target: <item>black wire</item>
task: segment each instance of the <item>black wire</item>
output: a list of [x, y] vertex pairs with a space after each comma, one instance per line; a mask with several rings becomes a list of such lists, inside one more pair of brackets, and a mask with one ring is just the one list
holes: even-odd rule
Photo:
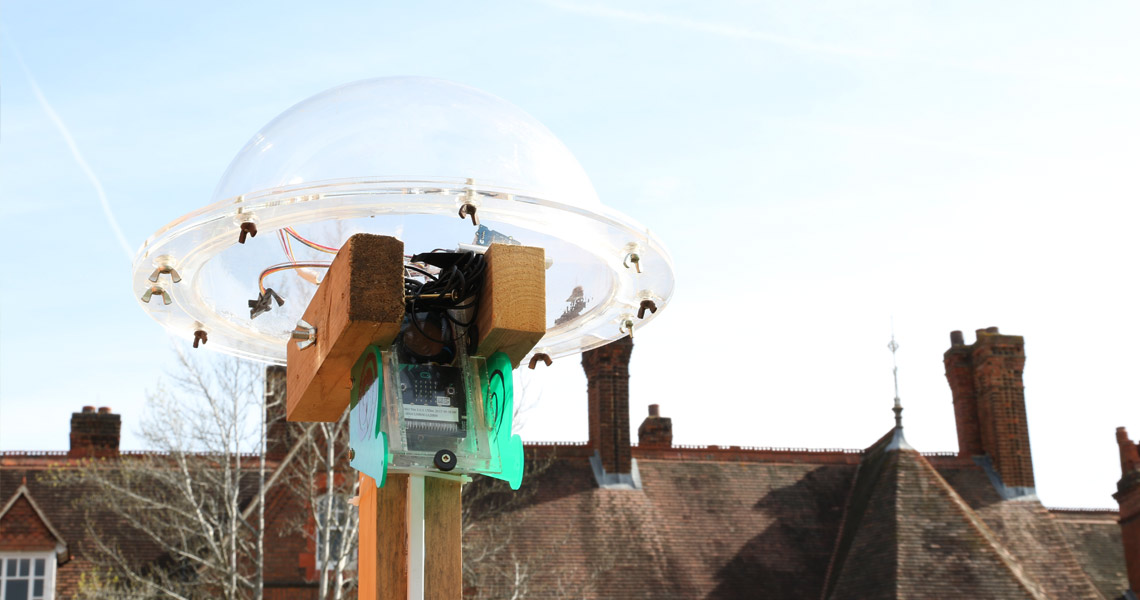
[[[474, 328], [476, 317], [466, 322], [452, 315], [450, 311], [461, 311], [473, 308], [476, 316], [486, 263], [483, 256], [468, 251], [461, 253], [448, 265], [439, 267], [430, 258], [423, 261], [438, 267], [440, 271], [434, 275], [425, 269], [409, 264], [404, 265], [406, 269], [422, 274], [427, 280], [405, 277], [406, 315], [413, 328], [426, 339], [444, 346], [454, 356], [454, 341], [439, 340], [427, 333], [416, 315], [425, 314], [424, 323], [433, 316], [441, 319], [441, 332], [448, 338], [447, 330], [451, 328], [451, 338], [457, 333], [457, 328]], [[407, 351], [422, 361], [430, 361], [438, 357], [428, 357], [420, 355], [405, 346]], [[473, 347], [475, 339], [474, 331], [467, 331], [468, 347]], [[423, 298], [427, 295], [435, 296], [431, 298]], [[447, 263], [444, 258], [439, 264]]]

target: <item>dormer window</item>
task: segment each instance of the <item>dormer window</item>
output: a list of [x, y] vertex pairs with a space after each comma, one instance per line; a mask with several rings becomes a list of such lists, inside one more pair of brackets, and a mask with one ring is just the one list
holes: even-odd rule
[[56, 556], [54, 552], [0, 552], [0, 600], [48, 600], [54, 598], [54, 591]]

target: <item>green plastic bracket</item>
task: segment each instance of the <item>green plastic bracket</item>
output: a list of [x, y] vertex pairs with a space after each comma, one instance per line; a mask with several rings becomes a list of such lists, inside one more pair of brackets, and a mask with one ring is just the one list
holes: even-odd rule
[[352, 369], [352, 386], [350, 405], [349, 441], [354, 455], [349, 465], [375, 480], [378, 488], [384, 485], [387, 471], [389, 446], [386, 433], [381, 430], [384, 409], [383, 396], [383, 364], [380, 349], [375, 346], [369, 346]]
[[508, 482], [514, 491], [520, 488], [525, 465], [523, 446], [520, 436], [513, 434], [513, 371], [510, 359], [505, 353], [497, 352], [487, 359], [483, 393], [484, 409], [488, 426], [488, 437], [492, 452], [499, 457], [502, 473], [491, 476]]

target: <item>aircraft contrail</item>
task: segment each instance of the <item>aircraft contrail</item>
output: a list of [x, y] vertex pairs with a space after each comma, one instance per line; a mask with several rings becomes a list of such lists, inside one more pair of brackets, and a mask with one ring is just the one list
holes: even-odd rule
[[129, 263], [133, 258], [133, 253], [113, 213], [103, 186], [80, 151], [68, 128], [49, 103], [24, 61], [21, 55], [5, 32], [4, 38], [25, 75], [39, 104], [64, 139], [73, 157], [95, 189], [105, 217], [116, 237]]

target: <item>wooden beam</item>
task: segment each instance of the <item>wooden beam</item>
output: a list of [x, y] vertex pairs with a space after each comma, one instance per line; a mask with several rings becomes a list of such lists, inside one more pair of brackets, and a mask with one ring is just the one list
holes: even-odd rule
[[434, 477], [425, 477], [424, 507], [425, 525], [424, 535], [425, 539], [425, 600], [461, 600], [463, 591], [461, 494], [461, 482]]
[[396, 238], [369, 234], [358, 234], [349, 238], [337, 254], [304, 314], [303, 320], [316, 327], [316, 342], [301, 350], [290, 340], [287, 351], [287, 417], [288, 421], [336, 422], [349, 404], [351, 388], [350, 370], [369, 344], [390, 345], [398, 334], [404, 314], [403, 279], [403, 243]]
[[545, 257], [543, 248], [501, 244], [492, 244], [485, 255], [487, 266], [476, 320], [478, 333], [477, 354], [485, 357], [502, 350], [509, 356], [514, 367], [518, 367], [520, 362], [546, 333], [545, 295]]
[[364, 476], [361, 483], [359, 509], [358, 578], [358, 599], [363, 600], [408, 600], [409, 526], [408, 520], [410, 496], [409, 476], [405, 474], [388, 474], [383, 488], [377, 488], [373, 478]]

